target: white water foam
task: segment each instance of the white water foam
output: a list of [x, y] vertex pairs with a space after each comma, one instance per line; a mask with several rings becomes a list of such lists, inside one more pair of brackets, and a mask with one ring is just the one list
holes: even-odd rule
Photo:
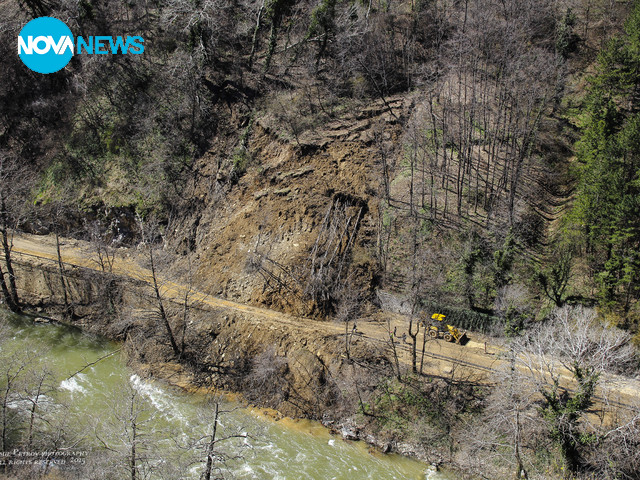
[[428, 469], [425, 474], [425, 480], [438, 480], [439, 476], [439, 475], [436, 470]]
[[185, 424], [189, 423], [182, 413], [177, 410], [175, 401], [160, 388], [149, 382], [143, 381], [138, 375], [134, 374], [130, 376], [130, 381], [133, 387], [142, 395], [148, 398], [152, 405], [167, 418], [176, 419]]
[[76, 392], [85, 393], [86, 389], [78, 382], [84, 378], [84, 374], [80, 373], [70, 378], [65, 380], [60, 383], [60, 388], [72, 392]]

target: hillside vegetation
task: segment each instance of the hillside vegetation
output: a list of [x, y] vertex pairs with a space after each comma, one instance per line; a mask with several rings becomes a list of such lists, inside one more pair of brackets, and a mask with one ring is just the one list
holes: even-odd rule
[[[148, 252], [148, 269], [158, 269], [206, 293], [307, 317], [345, 322], [383, 310], [406, 314], [416, 375], [416, 344], [426, 334], [418, 320], [438, 311], [459, 327], [523, 342], [521, 335], [559, 327], [563, 313], [594, 307], [593, 332], [618, 327], [640, 342], [640, 2], [583, 0], [302, 0], [172, 0], [136, 1], [0, 0], [0, 222], [5, 260], [0, 266], [2, 298], [13, 311], [22, 308], [11, 266], [11, 232], [48, 233], [92, 241], [102, 263], [120, 245]], [[598, 439], [580, 421], [591, 404], [600, 371], [576, 366], [571, 372], [580, 386], [574, 396], [547, 385], [535, 390], [546, 402], [542, 408], [529, 403], [518, 410], [549, 421], [549, 430], [530, 429], [533, 447], [520, 458], [520, 443], [496, 471], [537, 472], [600, 478], [635, 478], [637, 457], [617, 458], [607, 465], [598, 455], [616, 450], [607, 433]], [[64, 20], [75, 35], [139, 35], [145, 39], [143, 55], [74, 55], [66, 69], [43, 76], [27, 69], [16, 54], [16, 36], [27, 21], [46, 14]], [[368, 420], [371, 405], [400, 412], [397, 424], [426, 411], [442, 420], [422, 399], [441, 395], [441, 388], [398, 376], [369, 391], [372, 404], [356, 406]], [[476, 397], [472, 382], [463, 382], [460, 414], [492, 414]], [[502, 387], [511, 389], [509, 409], [517, 403], [517, 378], [505, 378]], [[175, 356], [181, 358], [169, 317], [161, 312]], [[438, 434], [445, 436], [460, 418], [454, 414]], [[491, 448], [468, 453], [489, 463]], [[522, 435], [516, 419], [516, 431], [504, 430], [505, 439]], [[541, 454], [546, 445], [555, 448], [556, 456]]]
[[[87, 223], [93, 223], [100, 238], [132, 244], [140, 239], [134, 215], [160, 219], [164, 241], [175, 251], [199, 257], [199, 278], [214, 292], [305, 314], [334, 315], [351, 291], [362, 301], [377, 301], [375, 291], [389, 291], [407, 309], [456, 307], [462, 322], [480, 312], [483, 324], [509, 330], [543, 317], [549, 306], [573, 302], [596, 304], [618, 324], [637, 331], [638, 252], [636, 132], [637, 19], [628, 3], [587, 1], [467, 2], [432, 1], [408, 2], [194, 2], [180, 0], [155, 3], [3, 2], [2, 160], [3, 181], [3, 224], [38, 232], [50, 231], [87, 237]], [[145, 55], [75, 56], [64, 71], [44, 76], [28, 71], [13, 53], [15, 35], [29, 18], [46, 14], [63, 18], [78, 35], [136, 34], [145, 37]]]

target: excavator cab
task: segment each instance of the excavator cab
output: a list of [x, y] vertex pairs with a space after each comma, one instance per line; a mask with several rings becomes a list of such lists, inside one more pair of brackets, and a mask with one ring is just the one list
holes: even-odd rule
[[466, 338], [466, 331], [461, 331], [454, 326], [443, 323], [447, 315], [435, 313], [431, 317], [431, 323], [428, 328], [428, 335], [434, 339], [441, 338], [448, 342], [455, 342], [459, 344]]

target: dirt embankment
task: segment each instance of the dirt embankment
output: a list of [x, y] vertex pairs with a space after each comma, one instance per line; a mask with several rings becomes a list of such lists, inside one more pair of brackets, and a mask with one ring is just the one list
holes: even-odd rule
[[[411, 368], [407, 317], [372, 310], [357, 320], [357, 326], [317, 320], [294, 280], [297, 266], [308, 264], [330, 208], [357, 209], [359, 230], [348, 258], [366, 287], [374, 284], [371, 252], [375, 247], [375, 222], [381, 221], [373, 186], [381, 185], [369, 157], [374, 149], [387, 148], [398, 133], [394, 123], [409, 107], [402, 99], [388, 100], [394, 111], [376, 107], [344, 122], [337, 122], [314, 136], [299, 138], [297, 144], [281, 140], [267, 125], [256, 123], [250, 144], [251, 156], [260, 158], [260, 167], [250, 166], [231, 191], [220, 190], [215, 159], [204, 157], [199, 166], [200, 179], [189, 194], [200, 202], [171, 235], [185, 256], [169, 263], [162, 276], [161, 289], [181, 353], [177, 359], [157, 314], [157, 306], [142, 250], [119, 249], [111, 273], [102, 272], [91, 244], [64, 238], [61, 247], [63, 268], [60, 272], [54, 237], [16, 235], [14, 249], [20, 293], [41, 312], [51, 312], [84, 329], [124, 341], [129, 357], [139, 370], [188, 388], [214, 386], [243, 393], [250, 401], [294, 417], [320, 418], [339, 427], [347, 438], [368, 437], [351, 419], [384, 378], [394, 377], [396, 366], [390, 338], [394, 340], [399, 363], [404, 372]], [[430, 340], [419, 359], [424, 372], [437, 377], [486, 384], [499, 363], [500, 349], [475, 335], [465, 347]], [[189, 258], [197, 268], [192, 287], [181, 281], [177, 269]], [[416, 453], [430, 461], [438, 461], [438, 455], [408, 447], [403, 451]], [[387, 450], [393, 439], [378, 436], [367, 438]], [[622, 385], [616, 398], [625, 399], [636, 389]], [[184, 315], [184, 299], [189, 289], [190, 314]]]
[[[167, 381], [186, 387], [213, 385], [231, 390], [244, 391], [255, 401], [275, 408], [285, 415], [318, 418], [326, 405], [322, 393], [336, 388], [334, 379], [342, 377], [344, 342], [341, 325], [309, 319], [301, 319], [278, 312], [246, 305], [196, 292], [191, 293], [191, 307], [186, 326], [182, 321], [182, 299], [187, 286], [164, 280], [161, 288], [165, 306], [171, 317], [173, 330], [180, 343], [184, 340], [185, 347], [183, 359], [175, 359], [169, 347], [166, 334], [156, 316], [156, 305], [150, 283], [150, 272], [135, 261], [136, 252], [121, 251], [116, 258], [112, 275], [99, 271], [87, 244], [73, 240], [64, 240], [61, 246], [63, 263], [62, 276], [58, 264], [53, 238], [40, 236], [15, 236], [13, 256], [21, 296], [38, 313], [47, 314], [92, 332], [124, 341], [132, 361], [152, 375], [164, 376]], [[258, 398], [262, 390], [268, 393], [265, 399]], [[70, 308], [65, 316], [65, 300]], [[273, 369], [274, 364], [280, 365], [281, 369]]]
[[[30, 305], [28, 310], [42, 316], [47, 315], [89, 331], [122, 341], [129, 360], [139, 372], [188, 389], [201, 389], [205, 392], [217, 388], [240, 393], [253, 404], [275, 409], [278, 415], [319, 419], [349, 439], [363, 439], [385, 451], [395, 450], [431, 462], [442, 463], [442, 455], [436, 451], [428, 452], [416, 444], [402, 444], [392, 433], [369, 430], [355, 414], [359, 408], [359, 399], [367, 398], [383, 379], [394, 376], [392, 352], [388, 342], [388, 328], [398, 331], [397, 346], [404, 369], [408, 357], [407, 344], [401, 343], [401, 333], [405, 327], [404, 318], [380, 316], [358, 319], [356, 332], [349, 326], [349, 360], [346, 355], [344, 325], [288, 315], [275, 311], [246, 305], [198, 292], [192, 292], [193, 306], [185, 326], [181, 321], [184, 293], [188, 286], [166, 280], [160, 288], [179, 344], [184, 333], [185, 349], [181, 359], [173, 355], [164, 329], [158, 319], [148, 270], [139, 264], [140, 252], [122, 249], [114, 259], [113, 274], [100, 271], [89, 245], [81, 241], [62, 239], [61, 249], [63, 264], [62, 273], [57, 260], [55, 238], [48, 236], [15, 235], [13, 257], [21, 297]], [[452, 366], [428, 359], [426, 367], [429, 371], [450, 376], [461, 375]]]
[[303, 133], [295, 140], [288, 137], [279, 124], [256, 116], [246, 147], [246, 163], [231, 189], [228, 185], [232, 173], [221, 171], [219, 157], [230, 153], [228, 146], [224, 148], [214, 142], [210, 152], [199, 159], [196, 167], [198, 179], [186, 194], [191, 206], [169, 237], [178, 251], [190, 255], [197, 270], [196, 281], [202, 290], [242, 303], [262, 305], [295, 315], [310, 316], [312, 305], [299, 293], [306, 287], [299, 284], [311, 261], [311, 256], [329, 211], [357, 216], [354, 242], [348, 247], [349, 262], [363, 289], [374, 284], [375, 261], [372, 254], [376, 240], [376, 224], [379, 220], [378, 206], [382, 184], [378, 159], [380, 149], [396, 149], [401, 131], [398, 119], [407, 116], [411, 108], [410, 101], [402, 97], [379, 102]]
[[[392, 360], [388, 331], [394, 331], [400, 361], [405, 365], [408, 361], [407, 319], [401, 315], [377, 313], [357, 320], [356, 327], [350, 322], [346, 336], [344, 324], [294, 316], [273, 310], [243, 304], [191, 289], [190, 298], [191, 310], [186, 327], [182, 321], [183, 298], [188, 286], [161, 278], [161, 292], [174, 322], [173, 329], [178, 337], [185, 332], [187, 367], [171, 368], [186, 377], [179, 381], [195, 384], [203, 381], [203, 371], [225, 386], [234, 386], [226, 374], [252, 371], [251, 361], [266, 351], [274, 358], [285, 358], [293, 394], [302, 398], [298, 408], [282, 402], [276, 406], [285, 413], [293, 415], [318, 415], [305, 404], [316, 404], [317, 386], [341, 377], [344, 366], [351, 363], [346, 360], [346, 341], [352, 358], [390, 367]], [[54, 237], [49, 236], [15, 235], [13, 257], [20, 294], [38, 312], [62, 312], [64, 302], [63, 281], [72, 313], [65, 320], [87, 330], [114, 338], [127, 339], [142, 358], [156, 364], [166, 363], [171, 354], [163, 331], [154, 317], [156, 306], [152, 288], [150, 271], [140, 264], [140, 251], [121, 249], [116, 256], [112, 273], [102, 272], [88, 243], [64, 238], [61, 244], [63, 270], [59, 268]], [[460, 362], [477, 362], [481, 369], [489, 369], [496, 357], [486, 353], [484, 345], [473, 340], [464, 347], [440, 342], [430, 342], [425, 370], [437, 375], [447, 375], [452, 369], [444, 361], [435, 359], [433, 355], [444, 355]], [[156, 329], [153, 336], [143, 343], [139, 335]]]
[[[393, 374], [393, 354], [390, 338], [394, 338], [397, 355], [403, 369], [409, 368], [411, 362], [408, 329], [409, 319], [404, 315], [381, 311], [373, 312], [346, 325], [334, 322], [296, 316], [265, 308], [248, 305], [205, 293], [186, 284], [160, 277], [161, 292], [174, 322], [173, 329], [178, 338], [184, 331], [186, 350], [184, 366], [169, 367], [176, 377], [168, 380], [184, 386], [210, 382], [242, 391], [243, 385], [231, 379], [234, 374], [242, 381], [254, 366], [252, 362], [266, 352], [262, 359], [267, 364], [278, 358], [292, 359], [285, 372], [291, 374], [288, 383], [303, 400], [298, 406], [288, 405], [286, 393], [274, 406], [284, 413], [295, 416], [317, 416], [322, 410], [309, 407], [317, 404], [318, 387], [344, 376], [356, 360], [377, 365], [388, 374]], [[154, 313], [156, 306], [151, 283], [151, 273], [143, 264], [143, 255], [134, 249], [121, 249], [114, 258], [112, 273], [102, 272], [90, 243], [62, 238], [61, 249], [64, 281], [73, 313], [67, 320], [84, 329], [116, 339], [128, 339], [137, 350], [135, 331], [141, 334], [157, 329], [143, 356], [153, 364], [163, 364], [172, 356]], [[54, 236], [14, 235], [13, 261], [17, 271], [18, 287], [24, 298], [40, 312], [62, 312], [64, 298]], [[439, 377], [455, 375], [471, 377], [479, 383], [491, 382], [491, 374], [502, 366], [504, 349], [493, 339], [471, 332], [464, 346], [428, 338], [423, 355], [418, 349], [418, 361], [422, 363], [424, 372]], [[608, 401], [629, 404], [640, 389], [640, 382], [608, 374], [605, 380]], [[183, 318], [184, 296], [188, 289], [191, 312], [185, 329]], [[563, 377], [570, 389], [571, 374], [566, 371]]]

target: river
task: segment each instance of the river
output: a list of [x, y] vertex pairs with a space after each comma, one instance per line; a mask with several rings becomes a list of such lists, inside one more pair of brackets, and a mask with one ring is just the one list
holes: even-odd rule
[[[4, 341], [0, 346], [0, 353], [5, 359], [24, 351], [36, 352], [35, 358], [54, 372], [57, 391], [51, 394], [51, 403], [68, 405], [64, 413], [70, 424], [81, 425], [82, 437], [75, 440], [89, 458], [113, 462], [120, 457], [104, 449], [105, 445], [116, 451], [122, 451], [122, 438], [114, 435], [128, 391], [136, 395], [140, 412], [140, 451], [144, 453], [146, 478], [198, 478], [203, 466], [204, 450], [198, 450], [192, 443], [210, 432], [215, 407], [208, 396], [187, 393], [161, 383], [141, 379], [127, 367], [118, 352], [118, 345], [64, 325], [35, 323], [30, 319], [12, 315], [0, 310]], [[220, 425], [217, 438], [232, 435], [237, 437], [215, 445], [224, 478], [279, 480], [326, 480], [445, 479], [444, 475], [428, 470], [424, 464], [401, 456], [373, 453], [363, 442], [346, 442], [316, 422], [285, 419], [277, 421], [257, 410], [249, 409], [226, 399], [220, 401]], [[76, 371], [111, 353], [107, 357], [72, 376]]]

